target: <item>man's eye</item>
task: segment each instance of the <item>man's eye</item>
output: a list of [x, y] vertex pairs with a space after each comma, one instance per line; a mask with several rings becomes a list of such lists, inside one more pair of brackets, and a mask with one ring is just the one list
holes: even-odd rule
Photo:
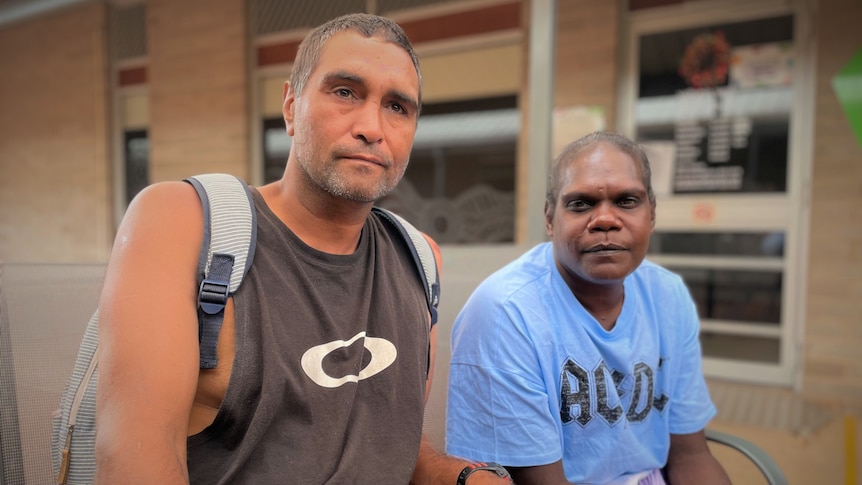
[[574, 200], [569, 202], [565, 205], [569, 210], [576, 211], [583, 211], [587, 209], [591, 206], [587, 201], [581, 200]]
[[407, 116], [411, 114], [410, 109], [406, 106], [400, 103], [396, 102], [389, 103], [389, 109], [395, 113], [401, 115]]
[[625, 208], [629, 208], [636, 207], [638, 204], [638, 199], [629, 197], [630, 198], [625, 198], [619, 201], [618, 204], [621, 207]]
[[352, 94], [350, 90], [346, 88], [339, 88], [335, 90], [335, 94], [340, 97], [344, 97], [346, 98], [351, 96]]

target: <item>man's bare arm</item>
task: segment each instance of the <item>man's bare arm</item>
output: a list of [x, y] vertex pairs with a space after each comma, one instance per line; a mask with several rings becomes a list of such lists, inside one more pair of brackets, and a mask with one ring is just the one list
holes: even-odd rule
[[108, 266], [100, 304], [100, 336], [96, 450], [98, 482], [106, 484], [187, 484], [186, 448], [189, 415], [196, 389], [199, 366], [196, 306], [196, 269], [203, 228], [202, 209], [194, 189], [183, 182], [155, 184], [142, 191], [129, 208], [119, 230]]
[[560, 460], [550, 464], [526, 467], [507, 467], [513, 478], [518, 485], [568, 485], [571, 483], [566, 479], [562, 461]]
[[708, 485], [730, 485], [730, 480], [725, 471], [711, 453], [707, 444], [704, 431], [688, 434], [670, 434], [670, 448], [667, 466], [667, 476], [671, 485], [693, 483]]
[[[463, 469], [473, 463], [459, 458], [446, 455], [436, 450], [427, 438], [423, 435], [417, 465], [410, 484], [419, 485], [454, 485]], [[478, 471], [471, 474], [467, 479], [466, 485], [495, 485], [512, 484], [510, 480], [498, 477], [495, 473], [488, 471]]]
[[[416, 466], [411, 483], [417, 485], [451, 485], [455, 484], [460, 472], [473, 462], [449, 456], [435, 449], [426, 436], [423, 434]], [[425, 396], [426, 404], [431, 391], [436, 358], [438, 325], [434, 325], [429, 334], [430, 341], [429, 372], [426, 384], [426, 392]], [[511, 482], [501, 478], [490, 472], [480, 471], [471, 474], [467, 481], [468, 485], [497, 485]], [[425, 235], [431, 246], [437, 263], [438, 273], [438, 281], [441, 277], [442, 271], [442, 257], [439, 247], [433, 239]]]

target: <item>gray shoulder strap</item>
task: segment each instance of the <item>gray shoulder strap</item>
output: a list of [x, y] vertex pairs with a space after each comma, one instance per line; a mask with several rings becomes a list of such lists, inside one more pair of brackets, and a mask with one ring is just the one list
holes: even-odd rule
[[214, 368], [217, 364], [216, 351], [218, 336], [224, 315], [224, 308], [230, 295], [236, 291], [252, 263], [256, 240], [256, 217], [253, 200], [248, 186], [239, 178], [226, 174], [203, 174], [186, 179], [196, 190], [200, 198], [204, 215], [204, 233], [198, 265], [198, 292], [199, 336], [201, 347], [200, 368]]
[[423, 234], [405, 219], [391, 211], [376, 206], [372, 210], [396, 227], [411, 249], [411, 254], [422, 276], [432, 325], [437, 323], [437, 308], [439, 303], [440, 293], [439, 277], [436, 258], [430, 244]]

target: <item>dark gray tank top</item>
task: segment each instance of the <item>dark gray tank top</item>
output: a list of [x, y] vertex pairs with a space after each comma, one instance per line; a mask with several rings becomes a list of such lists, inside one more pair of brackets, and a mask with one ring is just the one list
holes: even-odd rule
[[269, 209], [258, 192], [253, 190], [258, 221], [257, 245], [252, 268], [234, 298], [236, 313], [236, 352], [227, 393], [212, 425], [188, 439], [188, 464], [191, 484], [408, 484], [417, 458], [422, 426], [429, 339], [427, 308], [419, 273], [409, 255], [407, 245], [388, 224], [371, 214], [364, 225], [356, 253], [349, 255], [325, 254], [304, 244]]

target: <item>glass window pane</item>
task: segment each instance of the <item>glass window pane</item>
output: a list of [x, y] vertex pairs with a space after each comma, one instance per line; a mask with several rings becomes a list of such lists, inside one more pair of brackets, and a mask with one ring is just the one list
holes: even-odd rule
[[284, 120], [281, 118], [271, 118], [263, 121], [263, 142], [264, 183], [269, 183], [281, 178], [287, 161], [291, 142], [291, 138], [286, 134]]
[[780, 356], [780, 339], [765, 337], [731, 335], [709, 332], [702, 332], [700, 338], [703, 356], [707, 357], [768, 363], [778, 363]]
[[[501, 243], [514, 241], [515, 199], [515, 166], [520, 117], [515, 95], [424, 105], [409, 165], [403, 179], [391, 194], [378, 202], [380, 206], [398, 213], [440, 243]], [[285, 134], [284, 122], [280, 117], [263, 120], [262, 145], [265, 183], [281, 178], [292, 139]]]
[[645, 35], [639, 38], [639, 80], [636, 113], [636, 138], [645, 146], [654, 166], [656, 191], [658, 195], [704, 193], [782, 193], [787, 191], [788, 140], [790, 111], [793, 101], [792, 71], [793, 59], [793, 16], [787, 16], [723, 24]]
[[698, 255], [753, 256], [780, 257], [784, 254], [784, 232], [758, 233], [736, 233], [732, 232], [722, 233], [687, 232], [656, 232], [652, 235], [649, 250], [649, 254]]
[[515, 95], [424, 105], [409, 165], [403, 179], [392, 193], [380, 201], [379, 205], [402, 215], [438, 242], [459, 244], [512, 242], [514, 238], [515, 198], [515, 166], [520, 119]]
[[700, 318], [707, 319], [725, 320], [780, 325], [781, 319], [781, 306], [782, 274], [778, 271], [753, 271], [695, 268], [679, 268], [667, 267], [683, 277], [696, 303]]
[[149, 184], [149, 147], [148, 134], [147, 130], [125, 131], [124, 136], [125, 180], [127, 204], [131, 203], [132, 199], [144, 188]]

